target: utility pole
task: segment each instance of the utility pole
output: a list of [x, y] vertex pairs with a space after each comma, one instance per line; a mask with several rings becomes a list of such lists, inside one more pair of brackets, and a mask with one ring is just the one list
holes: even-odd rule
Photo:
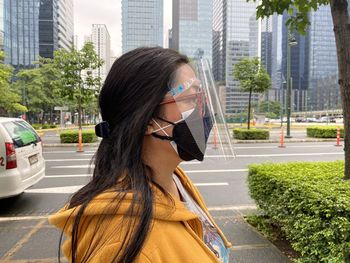
[[297, 42], [294, 37], [290, 32], [288, 27], [287, 34], [288, 38], [287, 45], [287, 106], [287, 133], [285, 137], [286, 138], [291, 138], [290, 132], [291, 120], [291, 104], [292, 90], [291, 71], [291, 46], [293, 46], [297, 45]]

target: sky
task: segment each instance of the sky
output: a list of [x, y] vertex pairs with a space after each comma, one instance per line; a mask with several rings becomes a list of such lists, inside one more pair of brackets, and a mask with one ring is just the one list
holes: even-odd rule
[[[115, 56], [119, 56], [121, 53], [121, 0], [74, 0], [74, 29], [75, 33], [78, 37], [78, 45], [81, 46], [84, 41], [84, 36], [90, 35], [91, 33], [92, 24], [106, 24], [108, 30], [111, 38], [111, 48]], [[165, 30], [171, 27], [171, 4], [172, 0], [164, 0], [164, 30]]]

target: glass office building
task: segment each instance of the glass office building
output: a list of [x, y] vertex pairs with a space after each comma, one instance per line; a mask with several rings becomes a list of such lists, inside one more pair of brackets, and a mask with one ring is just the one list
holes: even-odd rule
[[40, 0], [39, 24], [39, 52], [41, 57], [53, 58], [53, 52], [58, 49], [58, 17], [57, 10], [58, 12], [57, 1], [59, 0]]
[[335, 38], [333, 28], [333, 23], [331, 13], [330, 6], [322, 6], [317, 11], [310, 14], [310, 18], [311, 24], [309, 29], [310, 43], [310, 49], [309, 56], [310, 60], [309, 65], [309, 75], [308, 82], [310, 99], [309, 100], [309, 108], [318, 109], [322, 109], [323, 102], [321, 104], [316, 87], [320, 85], [320, 80], [337, 75], [338, 70], [337, 51], [336, 52]]
[[4, 0], [0, 0], [0, 50], [3, 50], [4, 48]]
[[67, 50], [71, 49], [74, 44], [74, 7], [73, 0], [56, 0], [57, 2], [57, 12], [58, 20], [57, 18], [58, 26], [57, 24], [58, 32], [58, 48], [62, 48]]
[[53, 58], [53, 52], [58, 49], [61, 48], [68, 50], [73, 47], [74, 28], [73, 21], [73, 0], [40, 0], [39, 27], [39, 48], [40, 56], [44, 57]]
[[173, 0], [173, 11], [171, 48], [175, 49], [185, 54], [190, 57], [195, 57], [200, 56], [207, 59], [211, 64], [212, 60], [212, 30], [213, 0]]
[[[291, 48], [291, 71], [293, 94], [293, 110], [302, 111], [320, 109], [318, 99], [316, 88], [320, 85], [320, 80], [336, 75], [338, 71], [337, 56], [331, 11], [329, 6], [322, 6], [316, 11], [312, 11], [309, 16], [311, 23], [307, 31], [306, 37], [298, 34], [294, 34], [296, 41], [299, 43]], [[288, 18], [287, 13], [282, 16], [273, 16], [273, 23], [272, 76], [273, 88], [282, 89], [282, 93], [280, 97], [284, 99], [284, 95], [287, 66], [287, 30], [285, 24]]]
[[[256, 3], [243, 0], [214, 0], [213, 44], [213, 70], [215, 79], [225, 85], [225, 92], [221, 97], [225, 100], [223, 103], [225, 110], [225, 114], [228, 115], [245, 110], [248, 104], [248, 94], [240, 91], [240, 85], [238, 81], [233, 78], [233, 73], [234, 65], [244, 58], [260, 56], [261, 40], [261, 25], [259, 20], [256, 20]], [[253, 102], [258, 100], [258, 95], [253, 93], [252, 100]]]
[[[297, 44], [291, 47], [291, 74], [292, 82], [291, 80], [292, 88], [292, 110], [302, 111], [304, 109], [307, 102], [308, 77], [309, 73], [309, 54], [310, 46], [309, 35], [308, 33], [304, 36], [294, 32], [289, 33], [295, 40]], [[285, 25], [288, 18], [287, 12], [280, 16], [274, 15], [273, 18], [272, 43], [272, 89], [276, 90], [276, 98], [285, 106], [287, 74], [287, 55], [288, 33], [287, 27]]]
[[141, 46], [163, 46], [163, 0], [122, 0], [122, 52], [124, 53]]
[[212, 67], [214, 78], [217, 81], [224, 82], [225, 80], [226, 51], [226, 42], [227, 22], [226, 24], [227, 18], [227, 0], [217, 0], [213, 2], [213, 32]]
[[329, 75], [333, 75], [337, 73], [338, 68], [337, 59], [337, 54], [335, 42], [335, 38], [333, 28], [333, 23], [331, 13], [330, 6], [321, 6], [317, 12], [312, 12], [310, 16], [311, 24], [309, 29], [310, 41], [310, 62], [309, 71], [310, 69], [309, 81], [310, 89], [313, 85], [313, 81]]
[[13, 65], [15, 67], [25, 67], [32, 66], [32, 63], [38, 59], [39, 53], [39, 14], [40, 0], [2, 0], [1, 3], [0, 13], [2, 13], [3, 19], [0, 25], [3, 29], [3, 48], [6, 54], [5, 63]]

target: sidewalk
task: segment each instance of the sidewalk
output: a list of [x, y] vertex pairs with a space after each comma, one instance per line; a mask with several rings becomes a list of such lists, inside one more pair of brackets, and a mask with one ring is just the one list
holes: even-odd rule
[[[23, 221], [17, 220], [13, 220], [10, 222], [0, 222], [0, 237], [2, 241], [2, 245], [0, 248], [0, 263], [53, 263], [57, 262], [58, 241], [60, 233], [58, 230], [48, 223], [45, 215], [43, 218]], [[241, 209], [235, 209], [228, 211], [210, 211], [215, 220], [224, 232], [229, 234], [228, 239], [236, 241], [230, 251], [230, 263], [290, 263], [291, 261], [285, 256], [272, 244], [258, 233], [249, 225], [243, 219]], [[64, 259], [61, 259], [63, 263], [68, 262]], [[9, 239], [9, 231], [11, 231], [11, 236]]]
[[230, 258], [230, 262], [239, 263], [287, 263], [291, 262], [277, 247], [259, 233], [250, 225], [244, 220], [243, 216], [253, 213], [257, 210], [253, 207], [239, 207], [223, 211], [210, 211], [216, 222], [227, 236], [228, 240], [234, 240], [233, 246], [231, 247]]

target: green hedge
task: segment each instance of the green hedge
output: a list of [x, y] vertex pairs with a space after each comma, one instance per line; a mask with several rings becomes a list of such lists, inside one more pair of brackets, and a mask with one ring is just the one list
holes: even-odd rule
[[242, 140], [268, 140], [269, 138], [269, 131], [267, 130], [252, 128], [248, 130], [248, 129], [235, 128], [233, 131], [234, 137], [235, 139]]
[[[70, 130], [62, 132], [61, 131], [60, 137], [61, 143], [78, 143], [78, 130]], [[83, 143], [90, 143], [95, 142], [97, 141], [97, 137], [95, 134], [94, 130], [84, 130], [83, 129], [82, 134]]]
[[[321, 138], [336, 138], [336, 134], [337, 130], [338, 127], [334, 126], [316, 126], [314, 127], [308, 127], [307, 130], [307, 135], [308, 137]], [[342, 126], [340, 129], [340, 137], [343, 138], [344, 136], [344, 130]]]
[[41, 128], [41, 124], [32, 124], [32, 127], [36, 130], [42, 129]]
[[38, 124], [32, 124], [32, 126], [35, 130], [44, 129], [57, 128], [57, 125], [51, 124], [42, 124], [44, 125]]
[[309, 163], [297, 163], [250, 165], [249, 170], [248, 181], [251, 196], [267, 216], [283, 231], [295, 250], [301, 254], [297, 262], [330, 262], [335, 263], [350, 262], [350, 181], [343, 181], [344, 161], [335, 162]]

